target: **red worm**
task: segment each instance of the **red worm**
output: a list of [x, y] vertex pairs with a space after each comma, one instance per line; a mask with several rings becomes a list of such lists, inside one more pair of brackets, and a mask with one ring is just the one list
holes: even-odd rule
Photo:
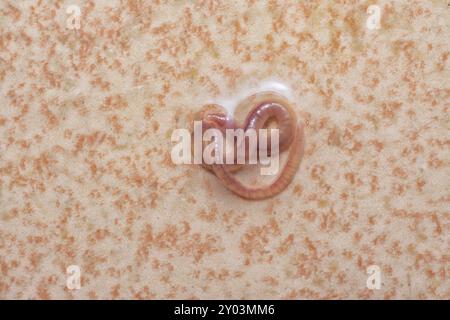
[[[286, 163], [279, 174], [273, 182], [267, 185], [254, 187], [245, 185], [237, 179], [233, 172], [240, 169], [243, 165], [217, 164], [208, 165], [203, 164], [204, 167], [212, 171], [218, 177], [225, 187], [241, 197], [255, 200], [268, 198], [280, 193], [289, 185], [298, 169], [304, 153], [304, 141], [305, 141], [303, 125], [297, 121], [296, 116], [290, 104], [286, 98], [275, 92], [267, 91], [252, 95], [241, 102], [237, 108], [253, 107], [247, 116], [242, 126], [238, 125], [224, 113], [220, 111], [221, 107], [217, 105], [207, 105], [198, 116], [201, 119], [204, 130], [208, 128], [216, 128], [224, 132], [225, 129], [236, 129], [240, 128], [244, 130], [253, 129], [257, 132], [266, 125], [268, 121], [272, 119], [276, 120], [279, 130], [279, 152], [290, 149]], [[246, 160], [248, 160], [248, 152], [245, 152], [246, 156]], [[269, 142], [266, 149], [270, 150]], [[258, 148], [261, 146], [258, 142]]]

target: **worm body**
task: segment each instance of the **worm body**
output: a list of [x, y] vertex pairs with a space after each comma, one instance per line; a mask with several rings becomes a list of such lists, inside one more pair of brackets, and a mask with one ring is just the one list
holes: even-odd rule
[[[226, 188], [243, 198], [255, 200], [268, 198], [280, 193], [289, 185], [298, 169], [304, 153], [304, 129], [302, 124], [297, 121], [296, 115], [287, 99], [275, 92], [269, 91], [255, 94], [243, 100], [238, 106], [238, 108], [245, 108], [252, 107], [242, 125], [237, 124], [234, 120], [225, 114], [218, 105], [207, 105], [198, 117], [202, 120], [203, 129], [213, 128], [220, 129], [224, 134], [226, 129], [243, 129], [245, 133], [249, 129], [253, 129], [257, 132], [266, 126], [269, 120], [275, 120], [278, 126], [279, 132], [278, 148], [280, 153], [289, 149], [288, 157], [284, 166], [274, 181], [266, 185], [253, 187], [243, 184], [233, 173], [242, 168], [243, 164], [214, 164], [210, 165], [202, 164], [205, 168], [213, 172]], [[271, 147], [269, 139], [265, 145], [258, 141], [257, 149], [265, 147], [270, 154]], [[245, 143], [246, 151], [246, 162], [250, 153], [248, 141], [244, 140], [239, 143]], [[235, 148], [240, 147], [235, 144]]]

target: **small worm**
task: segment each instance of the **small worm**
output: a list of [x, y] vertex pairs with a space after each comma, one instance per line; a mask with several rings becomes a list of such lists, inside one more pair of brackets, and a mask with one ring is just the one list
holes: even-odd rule
[[[239, 181], [233, 173], [242, 168], [242, 164], [211, 164], [213, 165], [201, 164], [207, 169], [211, 171], [217, 176], [224, 186], [242, 198], [255, 200], [268, 198], [276, 195], [283, 191], [290, 183], [298, 169], [304, 153], [304, 145], [305, 141], [303, 124], [297, 121], [297, 118], [289, 102], [286, 98], [275, 92], [269, 91], [259, 93], [255, 94], [245, 99], [238, 105], [237, 109], [253, 106], [241, 127], [232, 119], [225, 114], [220, 106], [214, 104], [204, 106], [203, 110], [197, 114], [197, 119], [202, 120], [202, 125], [205, 131], [208, 128], [215, 128], [220, 130], [224, 133], [226, 129], [242, 129], [245, 131], [249, 129], [253, 129], [257, 132], [266, 125], [268, 121], [274, 118], [278, 124], [279, 132], [279, 152], [290, 149], [286, 163], [277, 178], [270, 184], [256, 187], [248, 186]], [[270, 144], [268, 141], [266, 149], [270, 151]], [[245, 152], [247, 161], [249, 152]], [[258, 148], [261, 146], [258, 141]]]

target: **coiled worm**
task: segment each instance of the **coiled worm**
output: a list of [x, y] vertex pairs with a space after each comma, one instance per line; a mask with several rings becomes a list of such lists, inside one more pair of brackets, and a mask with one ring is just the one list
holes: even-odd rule
[[[205, 168], [212, 171], [222, 183], [227, 188], [242, 198], [255, 200], [268, 198], [276, 195], [283, 191], [292, 181], [298, 169], [304, 153], [304, 148], [305, 140], [303, 123], [299, 122], [288, 100], [278, 93], [271, 91], [266, 91], [249, 96], [238, 104], [237, 109], [252, 107], [241, 127], [232, 118], [228, 117], [219, 105], [206, 105], [197, 115], [197, 119], [201, 120], [204, 128], [216, 128], [223, 132], [227, 129], [243, 129], [245, 133], [250, 128], [258, 131], [266, 126], [269, 120], [274, 119], [277, 123], [279, 131], [279, 153], [289, 149], [288, 156], [284, 166], [274, 181], [269, 184], [260, 186], [248, 186], [239, 181], [233, 173], [242, 168], [243, 164], [224, 164], [214, 163], [210, 165], [202, 164]], [[267, 148], [270, 149], [270, 143], [267, 143]], [[246, 160], [248, 160], [248, 152], [246, 152]], [[258, 141], [258, 148], [262, 145]]]

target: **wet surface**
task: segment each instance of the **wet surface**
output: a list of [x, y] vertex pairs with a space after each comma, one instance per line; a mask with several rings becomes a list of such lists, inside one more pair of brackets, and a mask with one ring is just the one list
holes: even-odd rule
[[[370, 31], [366, 26], [368, 1], [154, 1], [67, 1], [44, 2], [6, 0], [0, 3], [0, 151], [0, 297], [21, 299], [132, 298], [143, 299], [166, 298], [302, 299], [309, 298], [450, 298], [449, 273], [449, 200], [449, 10], [445, 1], [376, 1], [381, 8], [381, 28]], [[170, 158], [172, 130], [189, 127], [194, 113], [206, 102], [229, 98], [268, 79], [280, 80], [290, 88], [297, 116], [304, 121], [307, 141], [303, 162], [292, 184], [274, 199], [252, 202], [236, 197], [201, 167], [173, 165]], [[82, 288], [72, 291], [66, 287], [68, 265], [80, 266]], [[379, 291], [366, 288], [368, 266], [379, 265], [382, 283]], [[80, 29], [68, 28], [67, 6], [80, 6]]]

